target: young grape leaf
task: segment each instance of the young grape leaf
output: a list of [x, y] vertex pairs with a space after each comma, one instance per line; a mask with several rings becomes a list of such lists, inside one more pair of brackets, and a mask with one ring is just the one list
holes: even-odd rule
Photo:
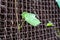
[[36, 26], [40, 24], [41, 22], [35, 17], [36, 15], [32, 13], [24, 12], [22, 14], [22, 18], [24, 18], [26, 22], [27, 22], [33, 26]]

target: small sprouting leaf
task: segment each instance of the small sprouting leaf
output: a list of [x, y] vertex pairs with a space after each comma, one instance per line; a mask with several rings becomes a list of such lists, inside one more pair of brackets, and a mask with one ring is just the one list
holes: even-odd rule
[[32, 13], [24, 12], [22, 14], [22, 18], [24, 18], [26, 22], [27, 22], [33, 26], [36, 26], [40, 24], [41, 22], [35, 17], [36, 15]]
[[18, 29], [19, 31], [22, 27], [22, 25], [21, 27], [19, 23], [18, 25]]
[[49, 21], [46, 26], [49, 27], [54, 26], [54, 24], [50, 21]]
[[56, 0], [57, 3], [60, 9], [60, 0]]

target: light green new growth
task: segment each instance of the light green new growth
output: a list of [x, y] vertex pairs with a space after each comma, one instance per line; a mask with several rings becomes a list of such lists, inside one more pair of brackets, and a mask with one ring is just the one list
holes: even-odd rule
[[53, 26], [54, 26], [52, 22], [50, 21], [49, 21], [46, 26], [50, 27]]
[[22, 25], [21, 27], [19, 23], [18, 25], [18, 29], [19, 31], [22, 27]]
[[32, 13], [24, 12], [22, 14], [22, 18], [24, 18], [26, 22], [27, 22], [33, 26], [36, 26], [40, 24], [41, 22], [35, 17], [36, 15]]
[[56, 0], [57, 3], [60, 9], [60, 0]]

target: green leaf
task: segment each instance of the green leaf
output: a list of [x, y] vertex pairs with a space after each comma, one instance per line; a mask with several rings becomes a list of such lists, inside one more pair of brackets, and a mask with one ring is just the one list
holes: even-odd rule
[[60, 0], [56, 0], [57, 3], [60, 9]]
[[22, 14], [22, 18], [24, 18], [26, 22], [27, 22], [33, 26], [36, 26], [40, 24], [41, 22], [35, 17], [36, 15], [32, 13], [24, 12]]
[[54, 26], [52, 22], [49, 21], [46, 26], [49, 27]]

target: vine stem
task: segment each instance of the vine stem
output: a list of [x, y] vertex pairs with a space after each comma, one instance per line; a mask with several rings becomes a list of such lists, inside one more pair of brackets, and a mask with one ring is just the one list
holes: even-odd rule
[[17, 27], [20, 28], [24, 25], [24, 20], [22, 18], [23, 22], [22, 20], [22, 25], [18, 23], [18, 14], [17, 10], [18, 12], [17, 4], [17, 0], [15, 0], [15, 11], [16, 15]]
[[17, 10], [18, 12], [17, 4], [17, 0], [15, 0], [15, 10], [16, 16], [17, 26], [17, 28], [19, 23], [18, 22], [18, 15]]

